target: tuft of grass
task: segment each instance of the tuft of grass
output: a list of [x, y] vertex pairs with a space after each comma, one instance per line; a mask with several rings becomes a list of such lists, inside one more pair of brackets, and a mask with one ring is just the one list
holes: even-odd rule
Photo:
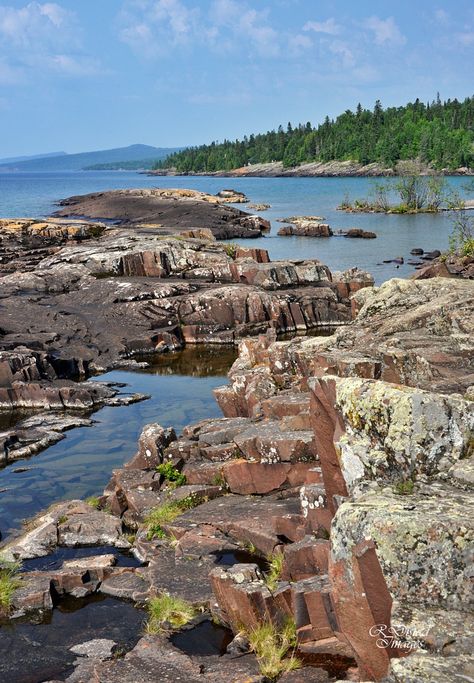
[[301, 663], [295, 655], [296, 641], [296, 627], [293, 620], [288, 620], [281, 630], [277, 630], [276, 626], [270, 622], [266, 622], [253, 629], [246, 634], [248, 638], [251, 650], [255, 653], [258, 661], [261, 674], [274, 682], [281, 674], [301, 668]]
[[151, 510], [145, 519], [145, 523], [147, 526], [147, 539], [151, 540], [155, 538], [165, 538], [168, 536], [162, 526], [170, 523], [185, 511], [191, 509], [199, 503], [194, 496], [189, 496], [181, 500], [165, 503]]
[[147, 606], [149, 618], [146, 627], [147, 633], [154, 634], [162, 632], [168, 624], [173, 628], [178, 628], [184, 625], [193, 619], [196, 613], [196, 609], [192, 605], [182, 598], [174, 597], [166, 593], [160, 596], [151, 598]]
[[243, 541], [242, 546], [248, 553], [253, 555], [258, 553], [257, 547], [250, 541]]
[[273, 592], [277, 588], [277, 584], [281, 576], [283, 567], [284, 557], [283, 553], [279, 552], [276, 552], [268, 556], [269, 569], [265, 577], [265, 581], [268, 588]]
[[409, 495], [413, 494], [415, 484], [413, 480], [410, 479], [406, 480], [402, 480], [396, 483], [393, 489], [394, 493], [398, 495]]
[[58, 524], [63, 524], [67, 522], [68, 518], [68, 516], [66, 515], [61, 515], [58, 519]]
[[7, 560], [0, 555], [0, 608], [9, 610], [11, 605], [11, 601], [14, 591], [20, 586], [20, 580], [18, 573], [22, 563]]
[[224, 488], [228, 485], [225, 479], [222, 474], [216, 474], [213, 478], [211, 483], [215, 486], [220, 486], [218, 487]]
[[238, 245], [234, 243], [228, 243], [223, 245], [226, 253], [230, 258], [235, 259], [235, 256], [237, 251]]
[[99, 497], [95, 496], [90, 496], [85, 501], [88, 505], [97, 510], [100, 508], [100, 501]]
[[174, 467], [170, 461], [162, 463], [156, 467], [157, 472], [167, 481], [174, 487], [178, 487], [186, 484], [186, 476]]

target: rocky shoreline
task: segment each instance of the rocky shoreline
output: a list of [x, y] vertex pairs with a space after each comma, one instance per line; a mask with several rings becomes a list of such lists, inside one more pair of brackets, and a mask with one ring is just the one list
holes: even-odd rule
[[[330, 162], [317, 162], [307, 163], [291, 168], [285, 168], [282, 162], [275, 162], [263, 164], [254, 164], [228, 171], [221, 171], [201, 173], [192, 172], [178, 173], [172, 169], [166, 169], [143, 172], [147, 175], [160, 176], [189, 175], [223, 177], [376, 177], [397, 176], [397, 170], [390, 167], [384, 167], [377, 163], [363, 164], [352, 161], [332, 161]], [[462, 167], [455, 170], [445, 170], [440, 173], [449, 176], [474, 176], [474, 169]], [[433, 174], [433, 169], [426, 168], [423, 174], [428, 175]]]
[[[79, 379], [124, 361], [138, 351], [167, 351], [192, 343], [239, 343], [239, 356], [229, 372], [229, 384], [214, 391], [224, 417], [186, 426], [181, 435], [152, 423], [143, 429], [135, 456], [113, 474], [102, 495], [91, 501], [63, 501], [31, 521], [24, 533], [1, 549], [2, 563], [23, 561], [23, 572], [13, 575], [9, 604], [3, 606], [3, 619], [10, 624], [47, 621], [64, 599], [114, 598], [148, 609], [148, 631], [120, 652], [116, 640], [75, 642], [67, 673], [50, 678], [71, 683], [252, 682], [312, 683], [328, 681], [383, 681], [387, 683], [447, 683], [474, 677], [472, 612], [474, 372], [474, 286], [460, 270], [449, 277], [389, 281], [376, 289], [369, 275], [356, 270], [334, 275], [319, 261], [270, 262], [264, 250], [217, 245], [211, 233], [163, 235], [161, 228], [136, 224], [126, 227], [100, 226], [100, 233], [78, 241], [64, 234], [32, 259], [28, 235], [22, 229], [16, 271], [4, 270], [1, 304], [8, 322], [1, 331], [2, 389], [10, 398], [28, 394], [30, 401], [59, 394], [66, 373]], [[185, 611], [183, 641], [217, 621], [229, 636], [220, 653], [205, 653], [202, 638], [194, 651], [180, 644], [172, 614], [157, 624], [156, 607], [163, 596]], [[277, 333], [329, 326], [336, 330], [331, 336], [277, 341]], [[7, 678], [19, 664], [2, 657], [0, 671]], [[65, 227], [51, 219], [42, 230], [52, 236]], [[137, 564], [124, 566], [118, 559], [121, 552], [134, 555]], [[75, 548], [86, 552], [73, 560], [66, 554]], [[46, 558], [54, 567], [28, 564]], [[75, 394], [66, 383], [64, 402]]]
[[[193, 191], [183, 199], [158, 197], [159, 205], [172, 204], [174, 222], [171, 227], [153, 223], [149, 214], [143, 224], [129, 208], [129, 217], [117, 226], [64, 217], [44, 220], [18, 219], [1, 220], [0, 273], [2, 286], [0, 297], [4, 323], [0, 332], [0, 410], [11, 412], [20, 409], [48, 411], [1, 433], [3, 461], [33, 453], [61, 438], [61, 433], [75, 422], [81, 426], [99, 406], [123, 400], [104, 388], [85, 382], [90, 376], [133, 363], [137, 354], [165, 353], [192, 344], [237, 344], [241, 338], [275, 329], [279, 334], [331, 327], [346, 323], [351, 317], [350, 293], [373, 283], [371, 275], [357, 271], [335, 274], [318, 261], [271, 261], [266, 250], [217, 244], [214, 228], [178, 228], [194, 222], [194, 205], [200, 203], [200, 211], [223, 207], [218, 199], [197, 199]], [[225, 236], [241, 233], [241, 227], [225, 223]], [[131, 198], [139, 215], [144, 213], [135, 203], [137, 192], [125, 192], [125, 203]], [[113, 193], [99, 202], [123, 200], [122, 193]], [[252, 217], [237, 211], [238, 221]], [[51, 416], [59, 418], [53, 430]]]

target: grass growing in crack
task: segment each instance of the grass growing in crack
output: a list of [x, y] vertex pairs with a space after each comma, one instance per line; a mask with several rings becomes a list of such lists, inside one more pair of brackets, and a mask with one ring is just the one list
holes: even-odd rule
[[187, 510], [191, 509], [199, 504], [199, 500], [191, 495], [181, 500], [165, 503], [155, 508], [149, 513], [145, 519], [145, 523], [147, 526], [147, 539], [151, 540], [155, 538], [165, 538], [168, 536], [162, 526], [170, 523]]
[[167, 462], [161, 464], [156, 467], [157, 472], [167, 481], [175, 488], [186, 484], [186, 476], [174, 467], [171, 462]]
[[193, 619], [196, 614], [196, 610], [190, 603], [183, 599], [165, 593], [160, 596], [151, 598], [147, 607], [149, 616], [146, 628], [147, 632], [153, 634], [159, 633], [165, 629], [167, 624], [174, 628], [178, 628], [184, 625]]
[[18, 576], [18, 572], [21, 566], [20, 563], [7, 560], [0, 555], [0, 608], [9, 609], [11, 605], [11, 601], [14, 591], [20, 586], [20, 580]]
[[95, 496], [90, 496], [85, 501], [88, 505], [97, 510], [100, 508], [100, 501], [99, 497]]
[[283, 568], [284, 557], [283, 553], [275, 552], [268, 556], [269, 569], [265, 577], [266, 584], [270, 591], [274, 591], [277, 587], [277, 584], [281, 576]]
[[234, 243], [227, 243], [223, 245], [226, 253], [231, 259], [235, 259], [236, 253], [237, 253], [238, 245]]
[[413, 480], [410, 479], [406, 480], [401, 480], [395, 484], [393, 490], [395, 494], [400, 495], [409, 495], [413, 494], [415, 484]]
[[248, 632], [247, 636], [252, 650], [255, 654], [258, 661], [261, 674], [271, 680], [274, 680], [284, 673], [297, 669], [301, 667], [301, 663], [296, 657], [294, 653], [296, 646], [296, 627], [293, 620], [288, 620], [284, 626], [279, 631], [273, 623], [267, 622], [262, 624]]

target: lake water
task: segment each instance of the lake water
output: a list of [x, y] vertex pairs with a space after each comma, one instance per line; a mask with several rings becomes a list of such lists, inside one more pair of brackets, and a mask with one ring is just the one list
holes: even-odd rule
[[[244, 192], [253, 203], [270, 203], [271, 209], [261, 214], [272, 221], [272, 230], [269, 236], [245, 242], [268, 249], [272, 259], [297, 259], [318, 258], [334, 270], [344, 270], [355, 265], [372, 272], [378, 284], [391, 277], [407, 277], [414, 269], [406, 264], [398, 268], [393, 264], [383, 264], [382, 260], [403, 256], [407, 261], [411, 249], [421, 247], [427, 251], [447, 248], [453, 220], [451, 215], [445, 213], [437, 215], [423, 214], [408, 216], [373, 214], [347, 214], [336, 209], [346, 195], [352, 200], [369, 196], [375, 180], [365, 178], [224, 178], [187, 176], [169, 177], [151, 177], [133, 172], [70, 172], [72, 173], [0, 174], [0, 217], [45, 216], [55, 211], [55, 202], [68, 196], [112, 189], [142, 187], [183, 187], [214, 193], [228, 187]], [[322, 215], [334, 230], [341, 228], [360, 227], [377, 233], [377, 240], [351, 240], [338, 237], [323, 239], [296, 237], [278, 237], [276, 233], [280, 225], [275, 219], [294, 215]], [[467, 179], [455, 177], [447, 179], [448, 184], [462, 193]]]
[[174, 427], [178, 433], [186, 425], [206, 418], [221, 417], [221, 413], [213, 397], [212, 389], [227, 382], [226, 374], [236, 356], [235, 348], [210, 349], [190, 348], [182, 352], [161, 357], [149, 368], [139, 372], [113, 371], [100, 376], [97, 380], [127, 383], [122, 393], [140, 392], [152, 396], [149, 400], [126, 406], [102, 408], [91, 417], [97, 422], [93, 426], [74, 429], [66, 434], [66, 438], [53, 446], [27, 460], [18, 460], [0, 470], [0, 530], [4, 540], [11, 533], [20, 528], [22, 520], [30, 517], [54, 502], [70, 498], [81, 498], [101, 494], [114, 468], [121, 467], [136, 451], [138, 436], [146, 423], [157, 422], [166, 427]]

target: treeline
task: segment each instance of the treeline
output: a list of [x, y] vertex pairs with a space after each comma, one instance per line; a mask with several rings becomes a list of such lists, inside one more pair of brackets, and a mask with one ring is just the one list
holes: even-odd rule
[[384, 109], [378, 99], [373, 110], [363, 109], [359, 103], [355, 111], [347, 110], [333, 121], [328, 117], [317, 127], [313, 127], [310, 122], [293, 127], [289, 122], [286, 130], [282, 127], [263, 134], [246, 136], [241, 140], [218, 142], [186, 149], [169, 156], [155, 165], [156, 169], [173, 167], [179, 172], [212, 172], [222, 170], [229, 170], [250, 164], [282, 161], [285, 167], [293, 167], [311, 161], [354, 160], [363, 164], [377, 162], [387, 167], [394, 167], [399, 160], [416, 159], [437, 169], [453, 169], [463, 166], [474, 167], [474, 97], [466, 98], [462, 103], [456, 99], [442, 102], [438, 96], [435, 101], [425, 104], [417, 100], [402, 107], [391, 107]]

